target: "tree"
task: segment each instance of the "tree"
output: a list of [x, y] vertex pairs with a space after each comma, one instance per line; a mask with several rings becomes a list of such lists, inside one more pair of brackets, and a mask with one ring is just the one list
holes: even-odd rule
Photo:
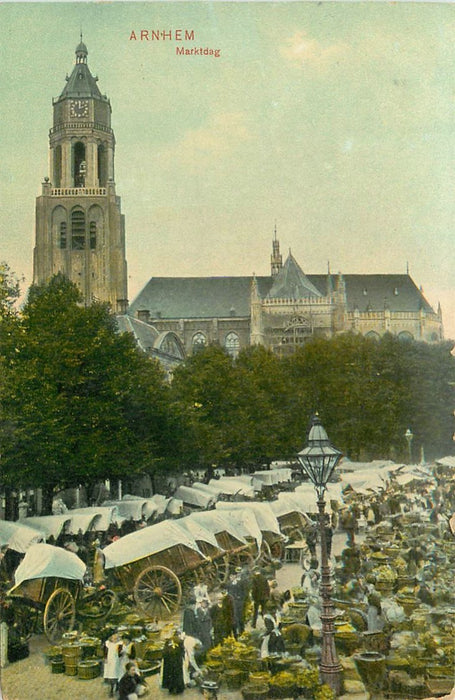
[[167, 402], [168, 396], [163, 373], [157, 362], [150, 360], [138, 350], [131, 336], [117, 334], [115, 319], [104, 304], [94, 304], [85, 309], [81, 304], [81, 298], [76, 286], [59, 273], [48, 284], [31, 288], [21, 317], [10, 337], [3, 343], [3, 355], [8, 374], [8, 388], [2, 397], [2, 409], [13, 427], [3, 446], [4, 480], [17, 487], [42, 487], [46, 511], [50, 510], [54, 490], [83, 484], [90, 488], [97, 480], [109, 478], [126, 478], [146, 471], [163, 458], [164, 442], [169, 439]]

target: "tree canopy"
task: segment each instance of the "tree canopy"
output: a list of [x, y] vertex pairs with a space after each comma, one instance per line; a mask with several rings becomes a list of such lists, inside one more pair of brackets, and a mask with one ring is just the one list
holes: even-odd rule
[[46, 285], [31, 288], [25, 306], [12, 331], [1, 343], [7, 378], [7, 386], [2, 397], [2, 411], [11, 428], [2, 445], [3, 480], [17, 487], [41, 487], [51, 494], [56, 487], [63, 488], [80, 484], [91, 485], [101, 478], [126, 478], [144, 471], [163, 456], [163, 435], [167, 436], [167, 389], [161, 367], [140, 352], [131, 336], [117, 334], [115, 320], [104, 303], [83, 307], [77, 288], [62, 275], [57, 275]]

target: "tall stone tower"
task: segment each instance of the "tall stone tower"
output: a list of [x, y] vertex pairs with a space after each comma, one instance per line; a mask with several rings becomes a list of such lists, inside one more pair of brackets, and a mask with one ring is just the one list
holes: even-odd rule
[[99, 91], [96, 77], [92, 76], [87, 63], [87, 48], [82, 42], [76, 47], [76, 62], [60, 96], [53, 100], [53, 124], [49, 137], [50, 150], [49, 167], [50, 176], [44, 179], [41, 195], [36, 199], [36, 237], [34, 253], [34, 284], [44, 283], [54, 274], [62, 272], [78, 286], [87, 305], [96, 300], [110, 303], [112, 310], [117, 313], [125, 313], [127, 306], [127, 267], [125, 255], [125, 229], [120, 200], [115, 191], [114, 172], [115, 137], [111, 127], [111, 106], [108, 98]]

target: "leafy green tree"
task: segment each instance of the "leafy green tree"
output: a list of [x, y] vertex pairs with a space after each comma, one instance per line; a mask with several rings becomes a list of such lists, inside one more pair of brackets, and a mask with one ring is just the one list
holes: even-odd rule
[[117, 333], [115, 319], [104, 304], [96, 304], [84, 309], [77, 288], [62, 275], [55, 275], [48, 284], [31, 288], [20, 321], [3, 346], [4, 359], [8, 374], [8, 389], [1, 398], [2, 409], [14, 428], [3, 446], [3, 468], [5, 481], [17, 487], [42, 487], [44, 496], [45, 508], [49, 511], [55, 489], [85, 484], [89, 490], [97, 480], [109, 478], [127, 478], [144, 472], [161, 463], [169, 437], [168, 420], [168, 389], [158, 363], [149, 359], [138, 350], [131, 336]]

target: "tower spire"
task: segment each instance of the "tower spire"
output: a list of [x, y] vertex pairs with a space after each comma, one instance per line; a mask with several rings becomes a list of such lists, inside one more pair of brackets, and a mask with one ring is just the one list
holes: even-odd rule
[[280, 253], [280, 247], [279, 242], [277, 238], [277, 224], [275, 219], [274, 230], [274, 234], [272, 244], [271, 267], [271, 276], [274, 277], [276, 276], [282, 267], [282, 256]]

